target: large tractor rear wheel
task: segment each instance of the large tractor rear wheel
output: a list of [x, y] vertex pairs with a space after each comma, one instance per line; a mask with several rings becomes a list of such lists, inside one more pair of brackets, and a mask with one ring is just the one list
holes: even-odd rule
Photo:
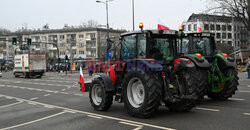
[[207, 93], [209, 87], [208, 78], [208, 74], [207, 70], [199, 68], [195, 69], [197, 70], [196, 72], [196, 76], [192, 77], [197, 79], [194, 79], [197, 81], [198, 85], [197, 90], [196, 92], [199, 97], [199, 99], [204, 99], [204, 97]]
[[224, 83], [221, 83], [221, 88], [222, 86], [221, 90], [222, 88], [221, 92], [216, 93], [214, 92], [208, 92], [208, 97], [214, 100], [226, 100], [234, 95], [237, 89], [238, 84], [239, 85], [238, 81], [239, 79], [237, 73], [237, 71], [233, 68], [227, 68], [223, 73], [225, 77], [230, 77], [232, 78]]
[[194, 96], [193, 99], [181, 99], [181, 101], [173, 103], [171, 102], [165, 102], [166, 107], [168, 107], [171, 111], [184, 112], [191, 110], [194, 106], [195, 108], [195, 100], [199, 98], [199, 93], [202, 93], [200, 92], [205, 90], [204, 89], [200, 89], [199, 82], [201, 81], [198, 81], [196, 75], [197, 77], [197, 71], [194, 69], [187, 69], [182, 71], [177, 74], [178, 75], [178, 79], [179, 83], [177, 83], [177, 80], [175, 81], [174, 86], [176, 86], [180, 88], [183, 88], [181, 89], [185, 91], [181, 93], [183, 93], [186, 95], [190, 95]]
[[90, 101], [93, 108], [98, 111], [106, 111], [111, 107], [113, 99], [113, 94], [109, 92], [107, 92], [105, 91], [105, 87], [103, 81], [104, 80], [98, 79], [94, 79], [92, 83], [92, 86], [90, 87], [89, 94]]
[[159, 81], [154, 74], [151, 74], [147, 72], [128, 72], [128, 73], [125, 78], [125, 80], [123, 86], [123, 90], [124, 106], [130, 115], [141, 118], [146, 118], [152, 116], [152, 115], [158, 108], [160, 104], [161, 96], [161, 85]]

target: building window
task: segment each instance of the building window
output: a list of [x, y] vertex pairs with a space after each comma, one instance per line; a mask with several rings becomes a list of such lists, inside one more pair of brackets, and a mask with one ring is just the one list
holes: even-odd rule
[[220, 44], [221, 42], [222, 41], [217, 41], [217, 44]]
[[226, 33], [222, 33], [222, 38], [225, 39], [226, 39]]
[[209, 25], [208, 24], [204, 24], [204, 30], [209, 30]]
[[232, 46], [232, 41], [228, 41], [228, 45]]
[[228, 39], [232, 39], [232, 33], [228, 33]]
[[62, 52], [61, 50], [60, 55], [65, 55], [65, 52]]
[[193, 30], [196, 31], [197, 29], [197, 24], [194, 24], [194, 26]]
[[79, 34], [79, 39], [83, 39], [84, 37], [84, 35], [83, 34]]
[[216, 38], [221, 38], [221, 33], [216, 33]]
[[64, 40], [65, 36], [64, 35], [60, 35], [60, 40]]
[[215, 25], [213, 24], [210, 25], [210, 30], [215, 30]]
[[76, 47], [76, 43], [72, 43], [72, 45], [71, 43], [72, 47]]
[[186, 25], [183, 25], [183, 31], [186, 31]]
[[84, 54], [84, 51], [79, 51], [79, 54]]
[[222, 31], [226, 31], [226, 25], [222, 25]]
[[230, 25], [228, 25], [228, 31], [232, 31], [232, 26]]
[[45, 36], [43, 36], [41, 37], [42, 41], [46, 41], [47, 39], [47, 37]]
[[216, 30], [219, 31], [221, 30], [221, 26], [220, 25], [216, 25]]
[[188, 27], [188, 31], [191, 31], [191, 25], [189, 23]]
[[84, 47], [84, 43], [79, 43], [79, 47], [82, 48]]
[[61, 42], [60, 47], [65, 47], [65, 45], [66, 44], [62, 43]]

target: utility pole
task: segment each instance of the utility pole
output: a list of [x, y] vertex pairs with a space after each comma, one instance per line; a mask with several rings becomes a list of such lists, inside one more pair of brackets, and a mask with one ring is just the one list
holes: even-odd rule
[[134, 23], [134, 0], [132, 0], [132, 17], [133, 21], [132, 19], [133, 25], [133, 32], [135, 28]]
[[70, 61], [69, 68], [70, 66], [71, 75], [73, 73], [72, 70], [73, 57], [72, 52], [72, 47], [73, 39], [73, 35], [71, 35], [70, 38]]

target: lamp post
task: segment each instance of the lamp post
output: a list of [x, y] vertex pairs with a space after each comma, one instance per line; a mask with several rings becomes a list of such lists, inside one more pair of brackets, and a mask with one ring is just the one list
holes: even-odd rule
[[132, 13], [133, 25], [133, 32], [135, 28], [134, 27], [134, 0], [132, 0]]
[[110, 45], [108, 44], [110, 44], [109, 41], [109, 25], [108, 12], [108, 3], [114, 0], [108, 0], [104, 1], [96, 0], [97, 3], [102, 3], [106, 5], [106, 10], [107, 24], [107, 50], [108, 50]]

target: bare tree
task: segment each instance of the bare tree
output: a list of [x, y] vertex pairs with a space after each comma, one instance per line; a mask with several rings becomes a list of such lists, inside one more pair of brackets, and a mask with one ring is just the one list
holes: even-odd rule
[[87, 27], [97, 27], [98, 26], [98, 22], [94, 20], [88, 20], [87, 23]]
[[209, 13], [222, 14], [234, 17], [242, 21], [245, 26], [249, 32], [250, 30], [250, 18], [249, 20], [250, 12], [250, 0], [210, 0], [210, 2], [215, 3], [210, 7], [207, 8], [209, 9], [205, 12]]
[[11, 31], [7, 29], [0, 27], [0, 34], [4, 34], [12, 32]]

